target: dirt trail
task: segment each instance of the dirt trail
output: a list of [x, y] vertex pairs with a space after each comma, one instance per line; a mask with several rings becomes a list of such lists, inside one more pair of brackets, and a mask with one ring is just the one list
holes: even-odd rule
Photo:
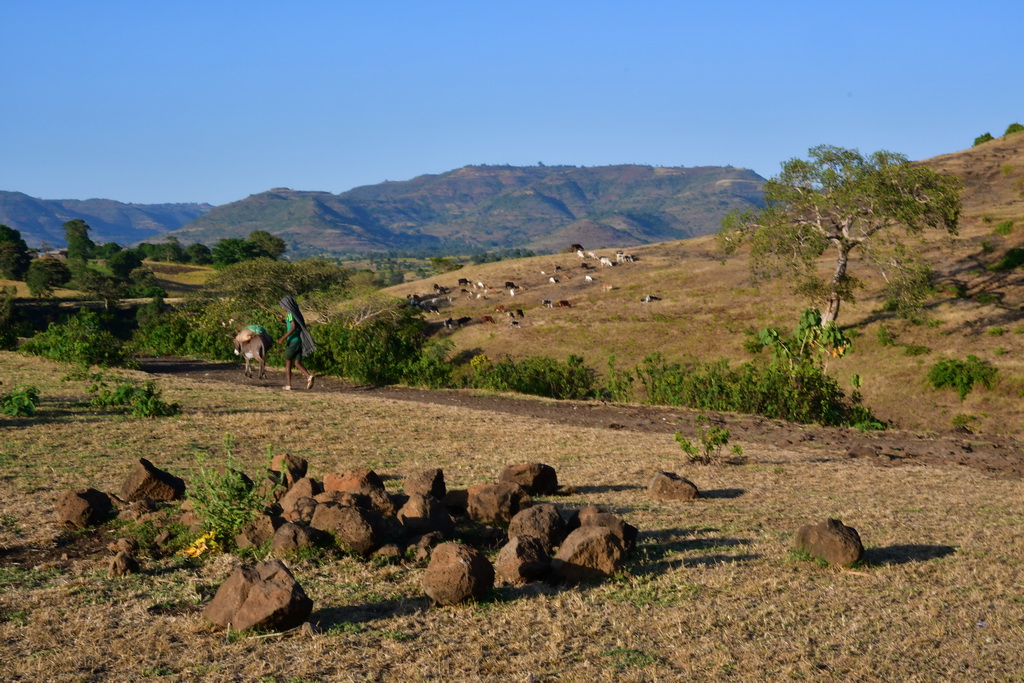
[[[911, 463], [944, 466], [964, 466], [1012, 477], [1024, 477], [1024, 444], [1012, 438], [960, 433], [922, 435], [898, 430], [867, 433], [852, 429], [803, 425], [759, 417], [722, 413], [706, 413], [714, 422], [727, 427], [736, 441], [759, 441], [810, 452], [818, 459], [864, 458], [880, 466], [898, 466]], [[659, 406], [613, 404], [600, 401], [560, 401], [519, 396], [490, 395], [464, 390], [433, 391], [403, 387], [368, 387], [349, 384], [335, 378], [319, 377], [313, 393], [373, 394], [392, 399], [438, 405], [451, 405], [476, 410], [525, 416], [578, 426], [673, 434], [677, 431], [695, 432], [697, 411]], [[149, 358], [141, 360], [141, 369], [149, 374], [182, 376], [193, 380], [223, 382], [249, 387], [255, 390], [279, 391], [284, 377], [280, 370], [268, 369], [268, 380], [246, 379], [238, 364], [173, 358]], [[293, 377], [293, 383], [298, 391], [302, 384], [301, 377]]]

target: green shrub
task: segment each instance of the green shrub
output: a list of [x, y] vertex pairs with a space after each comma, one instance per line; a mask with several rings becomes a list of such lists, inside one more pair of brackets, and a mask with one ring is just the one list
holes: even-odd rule
[[993, 140], [995, 138], [988, 132], [987, 132], [975, 138], [973, 146], [977, 146], [986, 142]]
[[[684, 436], [682, 432], [676, 432], [674, 439], [692, 463], [708, 465], [719, 463], [722, 449], [729, 441], [731, 435], [728, 429], [711, 424], [705, 416], [697, 415], [698, 428], [697, 439], [699, 445], [696, 445]], [[738, 446], [732, 451], [738, 455], [743, 453]]]
[[1005, 328], [997, 326], [987, 330], [987, 334], [991, 336], [1000, 336], [1004, 335], [1007, 331]]
[[422, 349], [418, 359], [409, 363], [403, 377], [404, 383], [415, 386], [423, 386], [433, 389], [450, 387], [452, 383], [453, 370], [452, 365], [448, 360], [448, 356], [454, 347], [454, 342], [449, 339], [427, 343]]
[[154, 382], [148, 381], [140, 385], [131, 380], [122, 378], [112, 390], [108, 388], [101, 375], [95, 375], [96, 383], [86, 391], [96, 394], [90, 403], [93, 407], [118, 409], [134, 417], [162, 417], [180, 414], [180, 406], [176, 403], [169, 404], [162, 400], [160, 391], [156, 389]]
[[897, 335], [890, 331], [886, 326], [882, 325], [879, 328], [876, 334], [876, 338], [881, 346], [891, 346], [895, 345], [897, 339]]
[[593, 370], [585, 366], [581, 357], [570, 354], [564, 363], [546, 356], [529, 357], [517, 362], [508, 357], [496, 362], [491, 361], [471, 363], [471, 373], [464, 378], [464, 386], [499, 391], [508, 391], [559, 399], [580, 399], [594, 396], [596, 377]]
[[610, 401], [622, 403], [632, 402], [634, 396], [634, 386], [635, 377], [629, 371], [619, 371], [615, 365], [616, 357], [612, 354], [608, 360], [608, 368], [601, 394]]
[[977, 302], [983, 304], [998, 304], [1001, 300], [1001, 295], [996, 293], [988, 292], [979, 292], [972, 297]]
[[999, 223], [993, 230], [994, 233], [999, 235], [1004, 236], [1010, 235], [1013, 231], [1014, 223], [1012, 220], [1007, 220]]
[[16, 347], [17, 339], [14, 322], [15, 318], [14, 311], [14, 301], [16, 288], [12, 286], [4, 286], [0, 288], [0, 350], [10, 350]]
[[19, 386], [13, 391], [7, 394], [0, 395], [0, 414], [15, 417], [30, 417], [35, 415], [39, 400], [39, 392], [34, 386]]
[[999, 262], [989, 267], [990, 271], [1002, 271], [1017, 268], [1024, 264], [1024, 248], [1010, 248]]
[[973, 355], [968, 355], [966, 360], [948, 359], [941, 360], [933, 365], [928, 374], [928, 379], [935, 389], [952, 388], [956, 390], [961, 401], [972, 390], [975, 384], [980, 384], [987, 389], [992, 389], [998, 378], [998, 370], [987, 362]]
[[[194, 511], [201, 521], [204, 531], [211, 533], [216, 543], [222, 550], [229, 551], [235, 547], [235, 538], [248, 523], [256, 519], [272, 501], [273, 487], [256, 485], [237, 469], [232, 450], [234, 442], [229, 434], [224, 441], [226, 456], [222, 466], [210, 466], [201, 454], [196, 453], [196, 469], [187, 489], [188, 499], [192, 501]], [[270, 458], [268, 453], [268, 470]]]
[[1015, 122], [1010, 124], [1006, 130], [1004, 136], [1024, 131], [1024, 125]]
[[978, 418], [973, 415], [963, 413], [959, 413], [954, 415], [951, 421], [952, 427], [973, 433], [972, 423], [974, 423]]
[[904, 355], [914, 357], [912, 356], [926, 355], [932, 351], [929, 347], [922, 345], [906, 345], [904, 348]]
[[103, 329], [96, 314], [82, 307], [77, 315], [60, 324], [51, 323], [46, 330], [37, 334], [22, 345], [21, 349], [28, 353], [45, 357], [58, 362], [68, 363], [87, 368], [91, 365], [133, 367], [134, 363], [120, 341], [109, 332]]

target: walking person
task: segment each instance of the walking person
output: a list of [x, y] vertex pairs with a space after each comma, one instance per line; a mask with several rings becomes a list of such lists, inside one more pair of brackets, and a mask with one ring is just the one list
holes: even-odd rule
[[288, 294], [279, 301], [285, 312], [284, 321], [287, 327], [285, 334], [276, 343], [285, 345], [284, 355], [285, 361], [285, 381], [284, 390], [291, 390], [291, 378], [293, 363], [306, 378], [306, 389], [312, 389], [315, 381], [315, 375], [307, 370], [301, 363], [301, 357], [312, 353], [316, 350], [316, 346], [306, 326], [302, 315], [294, 298]]

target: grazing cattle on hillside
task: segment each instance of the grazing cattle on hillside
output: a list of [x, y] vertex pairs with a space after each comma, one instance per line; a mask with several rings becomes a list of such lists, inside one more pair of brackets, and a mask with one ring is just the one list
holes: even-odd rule
[[640, 300], [643, 303], [649, 303], [655, 301], [660, 301], [662, 298], [649, 294]]
[[604, 284], [602, 289], [606, 292], [613, 290], [615, 288], [613, 285], [609, 284]]
[[509, 293], [510, 297], [514, 297], [516, 293], [516, 289], [512, 288], [514, 289], [509, 289]]
[[520, 323], [516, 320], [511, 320], [509, 323], [510, 326], [517, 329], [521, 328], [521, 327]]
[[513, 289], [517, 288], [517, 286], [514, 282], [510, 281], [506, 281], [504, 284], [504, 288]]
[[582, 245], [578, 244], [573, 244], [569, 246], [569, 251], [576, 252], [582, 252], [584, 249]]
[[557, 272], [561, 271], [562, 269], [560, 265], [556, 264], [554, 267], [554, 271]]
[[581, 263], [581, 268], [585, 270], [589, 270], [593, 268], [592, 267], [589, 263], [583, 262], [585, 263]]
[[572, 307], [570, 302], [566, 300], [561, 300], [557, 302], [557, 307], [564, 308], [570, 308]]
[[592, 251], [588, 251], [587, 254], [589, 258], [596, 260], [598, 259], [597, 255]]
[[609, 258], [605, 257], [601, 257], [600, 260], [601, 265], [611, 267], [615, 265], [613, 263]]
[[580, 259], [584, 259], [587, 257], [582, 249], [578, 250], [576, 250], [576, 254]]
[[503, 305], [499, 305], [494, 308], [495, 313], [496, 312], [504, 312], [505, 310], [505, 306]]
[[545, 299], [541, 301], [541, 302], [544, 307], [551, 308], [553, 307], [553, 303], [552, 300]]
[[455, 326], [461, 327], [467, 324], [471, 321], [471, 317], [465, 316], [461, 317], [455, 321]]
[[635, 257], [631, 254], [624, 254], [623, 259], [623, 261], [627, 263], [632, 263], [636, 261]]
[[451, 318], [449, 318], [445, 320], [443, 324], [446, 329], [452, 329], [454, 326], [454, 320]]
[[522, 309], [516, 309], [515, 311], [515, 315], [519, 318], [521, 319], [525, 317], [525, 315]]
[[616, 262], [622, 263], [624, 260], [625, 253], [621, 250], [616, 252]]
[[440, 315], [440, 312], [438, 307], [433, 305], [429, 305], [426, 309], [427, 312], [432, 314], [439, 315]]
[[470, 280], [466, 278], [459, 278], [457, 284], [459, 286], [470, 286], [471, 284]]
[[553, 284], [557, 284], [559, 281], [560, 280], [556, 277], [552, 276], [553, 277], [549, 277], [549, 282]]
[[592, 283], [594, 282], [594, 278], [590, 275], [586, 275], [585, 277], [585, 281], [588, 283]]
[[490, 315], [486, 315], [481, 317], [481, 323], [493, 324], [497, 324], [496, 323], [495, 319], [491, 316]]
[[234, 340], [234, 353], [245, 358], [245, 366], [244, 373], [247, 378], [252, 378], [251, 360], [259, 361], [259, 379], [265, 379], [266, 354], [268, 349], [272, 346], [273, 340], [265, 330], [258, 332], [246, 327], [238, 333]]

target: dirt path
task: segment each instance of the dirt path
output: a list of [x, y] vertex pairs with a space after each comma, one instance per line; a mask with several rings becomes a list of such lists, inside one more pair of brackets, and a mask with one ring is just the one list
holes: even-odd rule
[[[1012, 477], [1024, 477], [1024, 444], [1012, 438], [956, 433], [923, 435], [897, 430], [868, 433], [853, 429], [803, 425], [753, 416], [717, 413], [707, 413], [714, 422], [727, 427], [736, 441], [759, 441], [811, 452], [817, 458], [828, 460], [851, 457], [866, 459], [880, 466], [898, 466], [911, 463], [944, 466], [964, 466]], [[466, 390], [431, 391], [404, 387], [368, 387], [349, 384], [335, 378], [321, 377], [312, 392], [319, 393], [373, 394], [391, 399], [438, 405], [451, 405], [476, 410], [525, 416], [581, 426], [645, 432], [696, 433], [696, 411], [658, 406], [613, 404], [600, 401], [558, 401], [530, 397], [484, 394]], [[181, 376], [200, 381], [226, 382], [259, 390], [280, 391], [284, 373], [274, 369], [268, 370], [268, 380], [246, 379], [238, 364], [173, 358], [148, 358], [141, 361], [141, 369], [149, 374]], [[302, 384], [301, 377], [294, 377], [293, 383], [298, 391]]]

